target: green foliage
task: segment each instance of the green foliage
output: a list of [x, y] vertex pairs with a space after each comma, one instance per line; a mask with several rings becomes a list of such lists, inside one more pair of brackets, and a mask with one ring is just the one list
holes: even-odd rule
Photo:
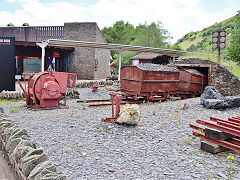
[[124, 21], [116, 21], [116, 23], [114, 23], [112, 27], [105, 27], [101, 30], [104, 36], [108, 43], [123, 44], [124, 44], [128, 45], [134, 38], [134, 30], [135, 30], [133, 25], [128, 23], [124, 23]]
[[101, 126], [99, 129], [99, 132], [104, 132], [104, 130]]
[[15, 113], [19, 112], [19, 109], [14, 107], [10, 107], [12, 108], [8, 111], [11, 113]]
[[149, 25], [145, 24], [141, 24], [135, 28], [135, 37], [134, 41], [131, 42], [131, 45], [143, 46], [159, 48], [166, 48], [166, 47], [168, 44], [168, 39], [170, 38], [169, 33], [165, 28], [164, 30], [161, 22], [154, 22]]
[[193, 52], [197, 51], [198, 47], [196, 45], [193, 44], [188, 48], [185, 50], [189, 52]]
[[175, 44], [168, 47], [171, 49], [176, 50], [183, 51], [183, 49], [179, 44]]
[[82, 105], [82, 109], [85, 110], [86, 110], [88, 105], [87, 105], [86, 101], [83, 101]]
[[76, 148], [76, 151], [80, 153], [82, 152], [81, 147], [79, 144]]
[[[108, 43], [122, 44], [140, 46], [144, 46], [160, 48], [165, 48], [170, 45], [168, 41], [170, 38], [169, 32], [165, 29], [164, 29], [162, 24], [159, 22], [154, 22], [148, 25], [149, 24], [140, 24], [135, 28], [132, 24], [126, 23], [123, 21], [116, 21], [116, 23], [114, 23], [112, 27], [105, 27], [101, 30], [104, 36]], [[121, 66], [129, 65], [133, 64], [130, 58], [138, 54], [138, 52], [123, 52], [121, 58], [122, 58], [122, 62]], [[111, 54], [113, 58], [113, 61], [117, 60], [117, 64], [113, 67], [118, 71], [118, 62], [119, 54], [116, 54], [118, 53], [112, 51]], [[172, 49], [180, 49], [180, 46], [175, 45]]]
[[204, 30], [193, 32], [188, 33], [178, 40], [175, 44], [176, 45], [178, 45], [183, 49], [190, 52], [200, 52], [198, 51], [211, 52], [212, 50], [212, 32], [217, 30], [222, 29], [226, 30], [227, 34], [227, 43], [229, 42], [228, 39], [231, 35], [232, 32], [234, 28], [234, 22], [236, 18], [236, 16], [234, 16], [230, 18], [219, 23], [216, 23], [213, 25], [203, 29]]
[[233, 29], [232, 34], [230, 38], [230, 44], [227, 48], [227, 58], [233, 61], [235, 61], [239, 63], [240, 63], [240, 11], [238, 11], [238, 15], [237, 13], [234, 23], [234, 31]]

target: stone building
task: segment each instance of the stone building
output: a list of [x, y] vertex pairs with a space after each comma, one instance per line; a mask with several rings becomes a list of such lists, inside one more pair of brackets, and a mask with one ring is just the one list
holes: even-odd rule
[[[71, 60], [72, 58], [72, 60], [69, 65], [70, 69], [69, 68], [70, 72], [78, 73], [77, 74], [80, 79], [104, 79], [108, 76], [110, 75], [110, 70], [109, 66], [110, 58], [110, 52], [109, 50], [89, 48], [77, 47], [72, 53]], [[69, 40], [75, 40], [92, 42], [107, 43], [99, 28], [96, 23], [65, 23], [64, 26], [64, 39]]]
[[[41, 61], [42, 49], [35, 43], [44, 41], [50, 39], [54, 39], [84, 41], [92, 42], [107, 43], [99, 28], [95, 22], [86, 22], [84, 23], [65, 23], [64, 26], [25, 26], [17, 27], [13, 26], [7, 27], [0, 27], [0, 37], [15, 37], [15, 56], [16, 70], [16, 78], [19, 78], [21, 74], [25, 72], [28, 73], [38, 72], [41, 71]], [[65, 72], [72, 72], [77, 74], [79, 79], [104, 79], [110, 75], [109, 63], [110, 61], [110, 50], [87, 48], [51, 47], [46, 47], [45, 57], [44, 70], [47, 70], [50, 64], [54, 61], [54, 66], [56, 71]]]
[[239, 78], [234, 75], [230, 72], [229, 72], [227, 68], [220, 65], [211, 61], [207, 60], [193, 58], [190, 58], [186, 59], [180, 59], [176, 61], [173, 62], [174, 65], [179, 67], [186, 68], [191, 68], [195, 69], [199, 71], [206, 76], [208, 81], [208, 85], [216, 87], [222, 95], [227, 96], [234, 96], [240, 94], [240, 82]]

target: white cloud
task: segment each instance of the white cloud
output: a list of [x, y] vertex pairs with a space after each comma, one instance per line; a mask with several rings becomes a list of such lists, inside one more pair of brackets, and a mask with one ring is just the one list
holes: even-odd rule
[[231, 9], [227, 9], [218, 13], [209, 13], [203, 10], [198, 9], [197, 5], [200, 0], [167, 0], [169, 1], [161, 0], [119, 0], [100, 0], [94, 5], [87, 7], [78, 6], [64, 0], [57, 2], [44, 4], [36, 0], [8, 0], [8, 2], [21, 2], [22, 8], [14, 13], [10, 13], [5, 11], [0, 11], [0, 17], [5, 17], [0, 19], [0, 25], [4, 26], [11, 22], [17, 26], [22, 24], [23, 22], [27, 22], [31, 25], [63, 25], [64, 22], [81, 22], [92, 21], [97, 22], [101, 29], [105, 26], [110, 26], [118, 20], [122, 20], [127, 21], [136, 26], [140, 23], [142, 24], [146, 22], [149, 23], [159, 21], [163, 23], [165, 28], [169, 30], [175, 41], [187, 33], [191, 31], [201, 30], [203, 28], [227, 18], [237, 13]]

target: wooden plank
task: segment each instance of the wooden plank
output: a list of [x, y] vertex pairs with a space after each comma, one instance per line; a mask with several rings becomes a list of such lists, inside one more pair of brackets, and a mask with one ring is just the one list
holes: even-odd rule
[[216, 129], [209, 128], [205, 128], [205, 135], [206, 137], [218, 140], [224, 140], [229, 139], [235, 137], [235, 136], [221, 131]]
[[223, 152], [229, 150], [229, 149], [223, 147], [213, 143], [205, 141], [201, 141], [201, 150], [211, 153], [217, 154], [215, 153]]

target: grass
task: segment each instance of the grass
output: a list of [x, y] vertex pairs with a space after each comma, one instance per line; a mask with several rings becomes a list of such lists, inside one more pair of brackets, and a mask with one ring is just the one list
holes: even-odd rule
[[21, 100], [11, 100], [13, 99], [9, 100], [5, 99], [0, 99], [0, 106], [6, 104], [18, 104], [16, 103], [21, 104], [25, 103]]
[[9, 109], [10, 113], [15, 113], [19, 112], [19, 109], [17, 108], [11, 107], [10, 111]]
[[86, 101], [83, 101], [82, 105], [82, 109], [85, 110], [86, 110], [88, 105], [87, 105]]
[[186, 40], [179, 44], [182, 49], [185, 50], [193, 44], [196, 45], [197, 43], [202, 41], [204, 39], [201, 37], [197, 36], [197, 38], [192, 41], [188, 40]]
[[[237, 62], [226, 60], [222, 58], [221, 59], [219, 64], [229, 69], [229, 71], [239, 78], [240, 78], [240, 65], [237, 64]], [[186, 58], [197, 58], [206, 59], [216, 63], [218, 63], [218, 58], [216, 54], [212, 53], [188, 53], [183, 57]]]
[[189, 139], [185, 138], [182, 139], [184, 143], [189, 144], [191, 144], [191, 141]]

